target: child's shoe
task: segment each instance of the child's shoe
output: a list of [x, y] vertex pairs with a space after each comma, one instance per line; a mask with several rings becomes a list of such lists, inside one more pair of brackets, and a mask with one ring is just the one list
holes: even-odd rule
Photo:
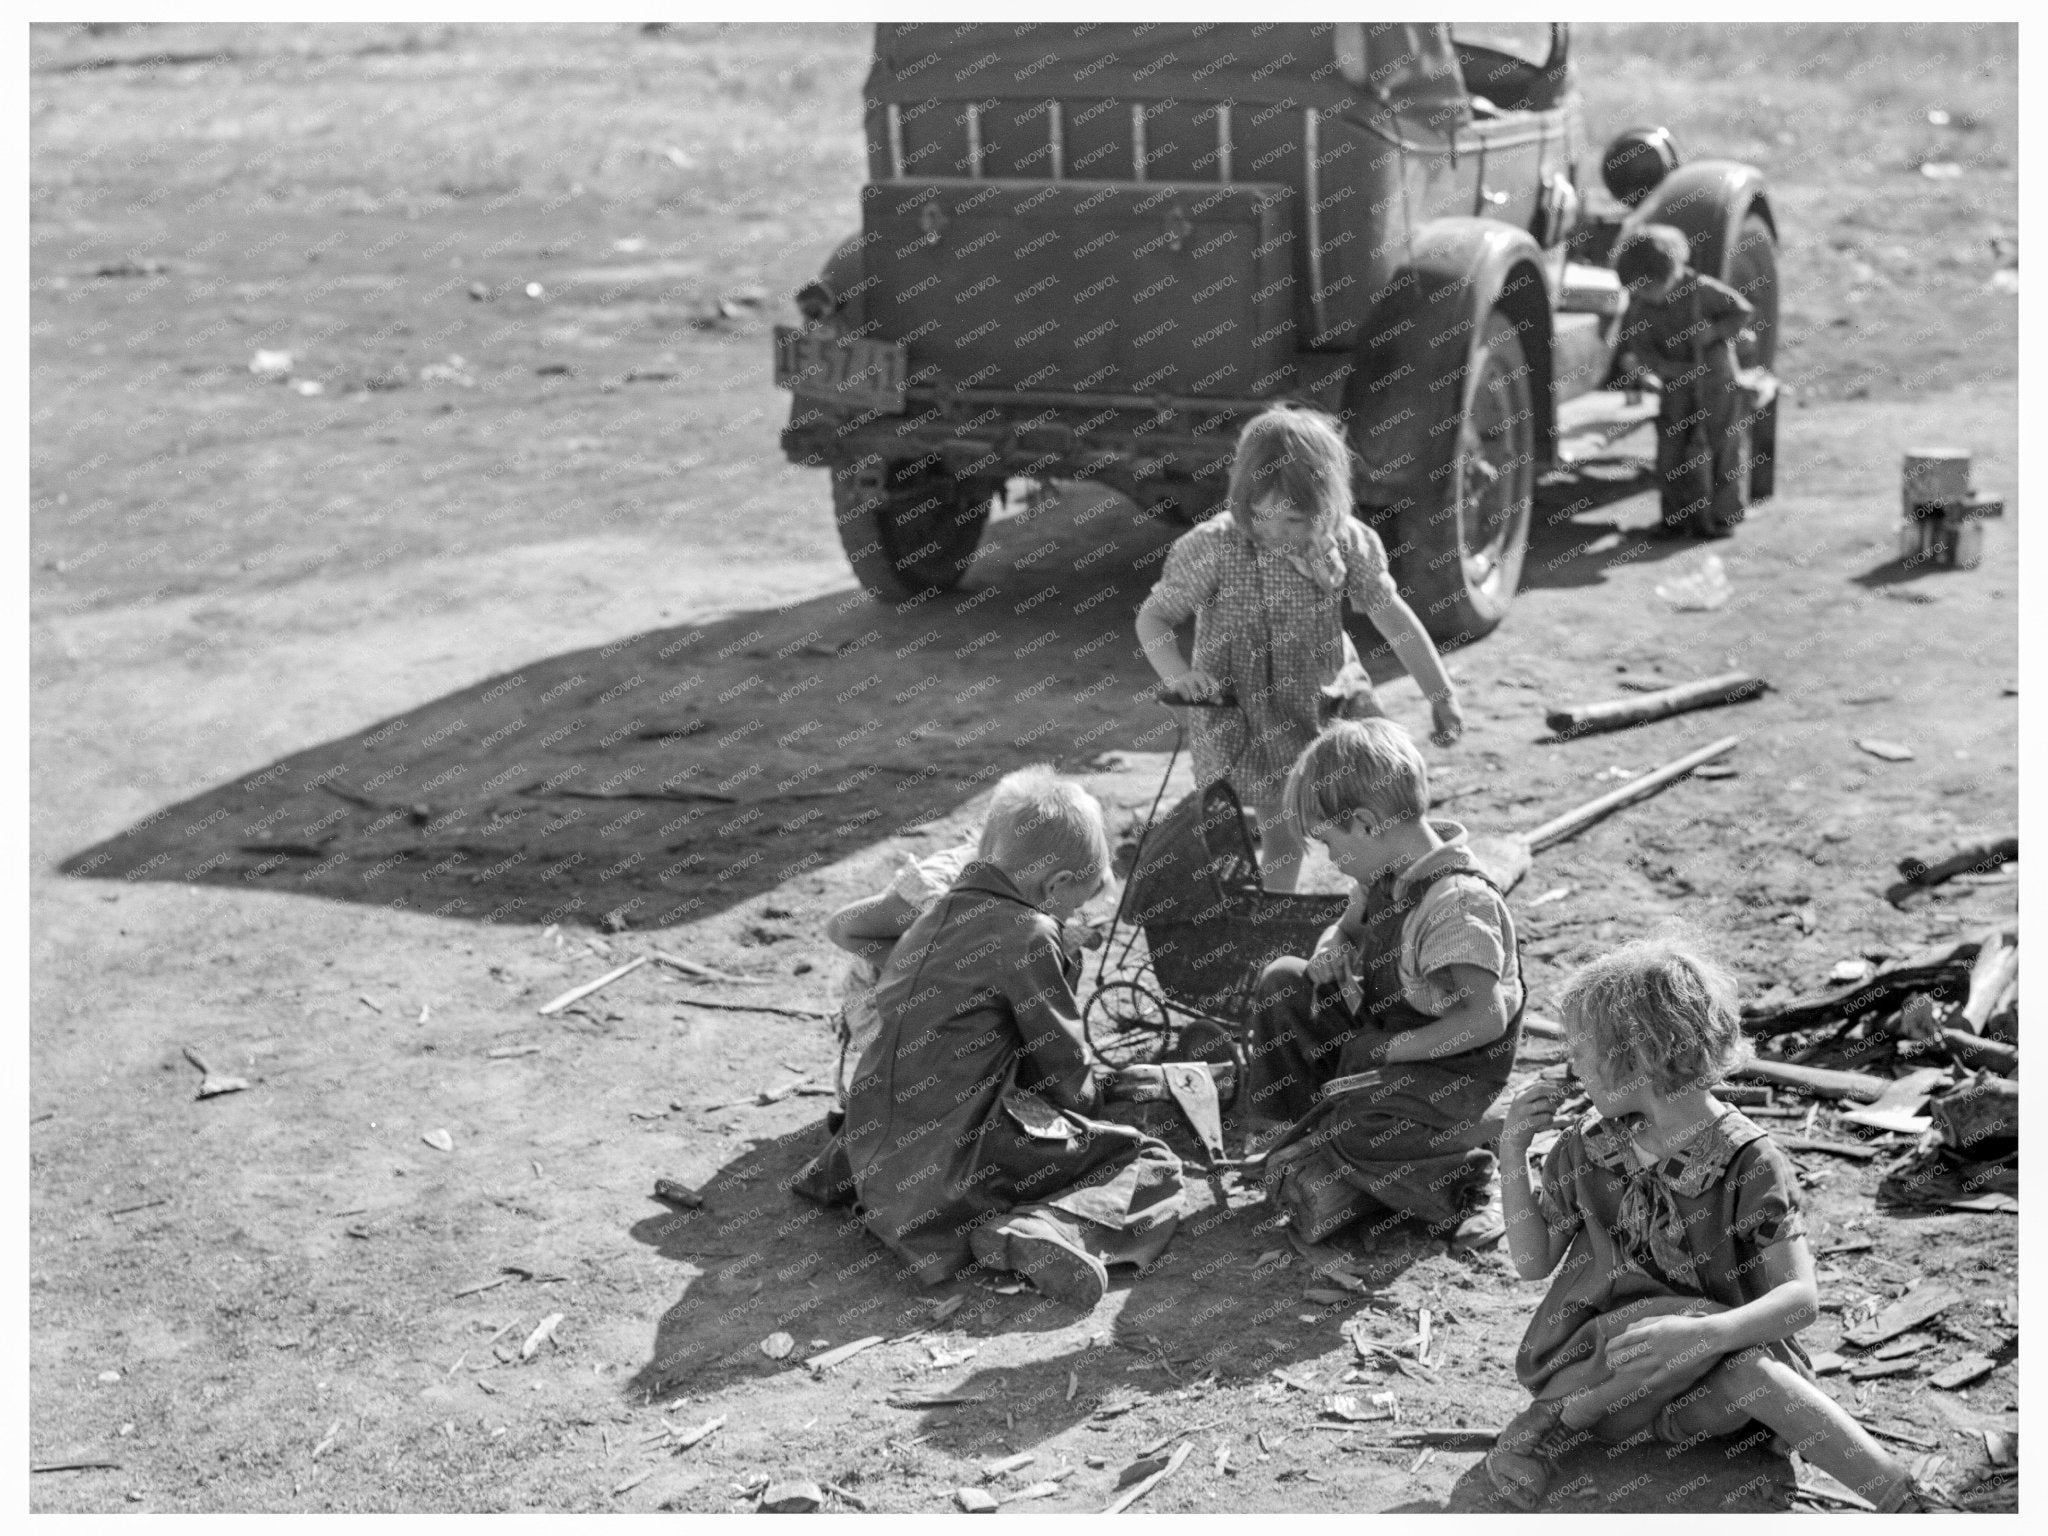
[[1496, 1491], [1519, 1510], [1532, 1512], [1542, 1502], [1553, 1478], [1551, 1439], [1563, 1431], [1561, 1402], [1535, 1401], [1504, 1428], [1483, 1462]]
[[1506, 1230], [1502, 1194], [1496, 1181], [1485, 1189], [1473, 1193], [1471, 1207], [1448, 1237], [1452, 1250], [1472, 1252], [1491, 1247], [1503, 1238]]
[[1005, 1242], [1005, 1263], [1010, 1270], [1022, 1274], [1039, 1293], [1082, 1310], [1091, 1309], [1107, 1295], [1108, 1279], [1106, 1266], [1041, 1218], [1020, 1215], [1002, 1224], [994, 1234]]

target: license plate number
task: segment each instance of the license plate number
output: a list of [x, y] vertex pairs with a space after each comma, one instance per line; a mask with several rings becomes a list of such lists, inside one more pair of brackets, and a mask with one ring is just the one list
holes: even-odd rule
[[907, 347], [903, 343], [816, 335], [783, 325], [775, 328], [775, 383], [798, 394], [842, 405], [899, 414], [906, 410]]

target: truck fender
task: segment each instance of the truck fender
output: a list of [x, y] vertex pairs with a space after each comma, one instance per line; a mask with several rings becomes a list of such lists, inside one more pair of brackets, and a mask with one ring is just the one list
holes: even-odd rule
[[1767, 223], [1775, 240], [1777, 232], [1765, 175], [1754, 166], [1728, 160], [1703, 160], [1682, 165], [1670, 173], [1625, 221], [1623, 234], [1650, 222], [1671, 225], [1685, 234], [1691, 247], [1691, 264], [1697, 270], [1725, 281], [1742, 222], [1753, 210]]
[[1555, 421], [1552, 397], [1551, 315], [1539, 248], [1528, 232], [1486, 218], [1452, 217], [1429, 222], [1412, 243], [1410, 260], [1370, 305], [1345, 385], [1342, 409], [1362, 471], [1360, 516], [1389, 524], [1408, 507], [1424, 507], [1452, 460], [1456, 432], [1431, 429], [1461, 409], [1471, 333], [1498, 306], [1517, 324], [1534, 381], [1535, 443], [1540, 468], [1554, 458]]

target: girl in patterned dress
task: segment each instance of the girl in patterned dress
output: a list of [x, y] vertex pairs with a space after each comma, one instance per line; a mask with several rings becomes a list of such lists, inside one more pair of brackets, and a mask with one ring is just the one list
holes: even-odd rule
[[[1275, 891], [1296, 890], [1304, 851], [1302, 834], [1285, 813], [1283, 792], [1288, 770], [1326, 722], [1326, 697], [1334, 695], [1347, 718], [1382, 714], [1343, 621], [1344, 598], [1368, 617], [1431, 703], [1435, 742], [1449, 746], [1463, 731], [1463, 711], [1437, 651], [1415, 614], [1397, 593], [1378, 534], [1351, 516], [1350, 452], [1335, 420], [1309, 408], [1279, 407], [1255, 416], [1239, 437], [1224, 510], [1178, 538], [1136, 620], [1138, 637], [1157, 674], [1178, 698], [1193, 702], [1234, 695], [1235, 707], [1192, 712], [1190, 730], [1197, 787], [1225, 778], [1262, 823], [1264, 884]], [[1173, 630], [1191, 617], [1195, 620], [1192, 663], [1183, 657]]]
[[1521, 1279], [1554, 1277], [1517, 1353], [1516, 1373], [1535, 1401], [1503, 1430], [1485, 1465], [1498, 1492], [1519, 1508], [1533, 1509], [1547, 1491], [1557, 1454], [1590, 1437], [1613, 1444], [1646, 1438], [1687, 1446], [1761, 1425], [1882, 1510], [1920, 1509], [1939, 1500], [1820, 1387], [1796, 1335], [1819, 1318], [1816, 1280], [1791, 1164], [1765, 1131], [1711, 1092], [1745, 1051], [1733, 986], [1726, 974], [1675, 942], [1645, 939], [1625, 946], [1576, 973], [1560, 1001], [1574, 1070], [1595, 1112], [1562, 1132], [1532, 1185], [1527, 1159], [1531, 1137], [1552, 1125], [1562, 1086], [1540, 1079], [1514, 1101], [1501, 1136], [1500, 1153], [1509, 1254]]

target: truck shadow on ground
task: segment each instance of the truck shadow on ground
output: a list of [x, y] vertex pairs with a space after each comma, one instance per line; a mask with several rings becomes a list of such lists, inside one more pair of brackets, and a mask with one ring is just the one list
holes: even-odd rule
[[666, 628], [539, 660], [323, 743], [155, 813], [62, 863], [62, 873], [104, 879], [177, 881], [320, 896], [478, 921], [616, 923], [647, 929], [710, 916], [893, 832], [945, 816], [1009, 769], [1049, 758], [1071, 767], [1113, 748], [1146, 749], [1166, 742], [1174, 726], [1150, 696], [1155, 679], [1136, 649], [1130, 618], [1152, 582], [1172, 531], [1130, 519], [1127, 505], [1081, 495], [996, 522], [962, 590], [890, 608], [853, 589], [701, 625]]

